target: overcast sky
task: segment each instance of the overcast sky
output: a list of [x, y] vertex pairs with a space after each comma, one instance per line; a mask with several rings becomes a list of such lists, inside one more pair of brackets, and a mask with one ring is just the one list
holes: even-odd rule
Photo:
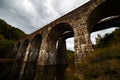
[[79, 6], [83, 4], [88, 1], [90, 0], [0, 0], [0, 18], [5, 20], [6, 21], [10, 24], [24, 31], [24, 32], [29, 34], [30, 33], [40, 28], [44, 25], [45, 25], [50, 22], [64, 14], [67, 13], [67, 12], [72, 10], [78, 6]]
[[[18, 28], [22, 30], [26, 33], [28, 34], [33, 32], [34, 31], [39, 29], [43, 26], [47, 24], [52, 21], [68, 12], [89, 1], [90, 0], [0, 0], [0, 18], [5, 20], [5, 21], [13, 26]], [[69, 39], [67, 42], [67, 45], [69, 49], [73, 49], [73, 39]], [[96, 33], [94, 33], [91, 38], [94, 43], [95, 43], [95, 39]], [[107, 31], [103, 31], [103, 33], [102, 34], [106, 32]], [[112, 30], [108, 31], [111, 32], [111, 31]], [[99, 32], [97, 33], [102, 33], [100, 32]], [[72, 43], [72, 47], [71, 45]]]

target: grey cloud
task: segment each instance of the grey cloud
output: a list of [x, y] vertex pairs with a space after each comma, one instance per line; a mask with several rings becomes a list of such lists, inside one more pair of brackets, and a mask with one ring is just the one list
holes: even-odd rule
[[62, 14], [66, 13], [70, 11], [74, 8], [74, 10], [77, 6], [78, 7], [84, 3], [90, 1], [88, 0], [78, 0], [80, 1], [76, 0], [72, 0], [66, 1], [68, 0], [51, 0], [51, 5], [53, 6], [54, 10], [60, 14]]
[[68, 51], [69, 50], [73, 50], [74, 52], [74, 38], [68, 38], [66, 41]]
[[[5, 20], [6, 21], [10, 24], [22, 30], [27, 33], [31, 33], [36, 30], [40, 28], [44, 25], [51, 21], [52, 20], [56, 19], [55, 18], [64, 14], [76, 7], [77, 7], [86, 2], [90, 0], [0, 0], [0, 18]], [[111, 30], [102, 31], [102, 33], [100, 32], [98, 32], [91, 34], [91, 39], [94, 44], [95, 42], [95, 38], [97, 35], [98, 34], [104, 35], [106, 33], [111, 32], [115, 29], [109, 29]], [[67, 43], [68, 49], [72, 49], [73, 51], [74, 41], [75, 40], [71, 40], [71, 39], [67, 41]], [[28, 1], [29, 3], [30, 4], [25, 4], [25, 1]]]
[[[0, 3], [1, 3], [0, 6], [0, 16], [3, 20], [4, 19], [9, 23], [14, 23], [11, 25], [13, 25], [20, 28], [20, 29], [25, 30], [23, 29], [32, 25], [27, 25], [30, 24], [30, 19], [29, 19], [25, 16], [28, 16], [24, 14], [26, 13], [22, 10], [21, 11], [19, 7], [16, 7], [15, 3], [16, 4], [14, 0], [8, 0], [10, 1], [6, 0], [1, 0]], [[18, 6], [20, 6], [19, 4]]]
[[53, 17], [59, 14], [57, 13], [55, 12], [57, 11], [52, 10], [54, 9], [50, 7], [52, 6], [45, 0], [44, 1], [42, 0], [43, 1], [39, 0], [35, 1], [36, 0], [31, 0], [31, 2], [36, 10], [38, 14], [38, 16], [42, 19], [43, 19], [47, 22], [53, 18], [55, 18]]
[[[1, 0], [0, 3], [0, 18], [1, 18], [5, 20], [9, 23], [13, 23], [11, 24], [23, 30], [27, 33], [30, 33], [36, 30], [36, 28], [32, 19], [32, 16], [28, 16], [33, 13], [30, 13], [26, 12], [22, 3], [21, 0], [18, 0], [17, 2], [14, 0], [8, 0], [10, 1], [6, 0]], [[38, 19], [40, 20], [38, 21], [42, 23], [44, 21], [42, 19]]]
[[[70, 0], [68, 4], [68, 1], [61, 0], [0, 0], [0, 18], [4, 19], [5, 20], [9, 23], [23, 30], [27, 33], [30, 33], [41, 27], [52, 20], [53, 20], [57, 17], [61, 15], [61, 13], [62, 13], [71, 8], [74, 4], [71, 4], [70, 1], [74, 2], [76, 3], [77, 1], [80, 2], [82, 1], [74, 0], [76, 1]], [[26, 4], [24, 3], [27, 1], [30, 3], [28, 4]], [[29, 9], [27, 12], [27, 8]], [[32, 6], [30, 7], [29, 5], [30, 5]]]

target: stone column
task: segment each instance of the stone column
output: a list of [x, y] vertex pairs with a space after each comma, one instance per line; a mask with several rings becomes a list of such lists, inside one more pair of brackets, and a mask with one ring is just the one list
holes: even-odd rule
[[40, 48], [38, 60], [37, 65], [37, 69], [36, 73], [35, 78], [34, 80], [35, 80], [39, 79], [40, 75], [40, 71], [39, 70], [40, 66], [53, 65], [57, 62], [55, 60], [56, 58], [55, 57], [56, 53], [55, 55], [56, 51], [55, 53], [56, 48], [55, 45], [54, 46], [52, 42], [51, 44], [49, 40], [48, 42], [46, 37], [42, 39], [41, 48]]
[[67, 64], [67, 54], [66, 47], [66, 43], [65, 39], [60, 38], [58, 41], [58, 47], [56, 56], [56, 60], [57, 60], [56, 64]]
[[38, 58], [37, 63], [38, 66], [45, 66], [48, 58], [47, 45], [47, 40], [48, 39], [44, 38], [42, 40], [40, 49]]
[[74, 27], [74, 36], [75, 42], [74, 40], [75, 48], [75, 63], [80, 63], [83, 58], [85, 58], [85, 56], [93, 52], [92, 44], [90, 38], [89, 32], [88, 32], [86, 24], [83, 22], [80, 23], [80, 22], [76, 24], [78, 26]]
[[56, 64], [56, 60], [55, 62], [56, 56], [55, 57], [56, 53], [56, 47], [55, 43], [51, 42], [52, 41], [47, 41], [47, 38], [45, 38], [42, 40], [41, 47], [39, 54], [37, 65], [43, 66], [48, 65], [52, 65]]
[[40, 76], [41, 72], [43, 72], [43, 70], [41, 71], [40, 72], [41, 66], [46, 66], [47, 61], [48, 57], [47, 46], [47, 38], [42, 38], [41, 46], [39, 52], [37, 63], [36, 74], [35, 75], [35, 79], [33, 80], [40, 80], [38, 79], [42, 76]]
[[57, 52], [56, 45], [56, 41], [50, 41], [52, 42], [48, 43], [48, 51], [47, 49], [48, 53], [48, 60], [47, 64], [50, 65], [55, 65], [56, 63], [56, 56]]

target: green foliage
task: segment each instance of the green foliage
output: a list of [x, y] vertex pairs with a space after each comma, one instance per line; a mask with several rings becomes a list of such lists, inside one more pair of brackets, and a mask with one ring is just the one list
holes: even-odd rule
[[120, 33], [120, 28], [117, 29], [110, 34], [107, 34], [103, 37], [102, 38], [99, 34], [98, 37], [96, 39], [96, 43], [95, 48], [103, 48], [108, 47], [112, 45], [114, 45], [120, 43], [119, 40], [120, 42], [120, 37], [119, 39]]
[[2, 35], [0, 35], [0, 40], [4, 39], [4, 36]]
[[120, 51], [119, 46], [118, 48], [114, 48], [110, 49], [112, 48], [108, 49], [100, 50], [95, 51], [95, 53], [90, 55], [85, 58], [87, 60], [85, 60], [80, 64], [79, 68], [82, 75], [83, 77], [84, 75], [84, 79], [82, 80], [119, 80], [120, 78], [120, 66], [119, 68], [120, 64]]
[[6, 57], [11, 57], [13, 47], [15, 42], [11, 40], [3, 39], [4, 40], [0, 40], [0, 58], [6, 58], [4, 57], [8, 58]]
[[16, 56], [14, 55], [16, 54], [12, 54], [12, 50], [14, 45], [16, 41], [24, 37], [25, 36], [27, 35], [22, 31], [16, 28], [15, 28], [8, 24], [4, 21], [0, 19], [0, 58], [8, 58]]
[[69, 50], [68, 49], [67, 54], [68, 62], [69, 66], [73, 66], [74, 58], [74, 52]]
[[2, 20], [0, 20], [0, 35], [3, 35], [5, 39], [17, 40], [24, 37], [25, 35], [26, 34], [22, 31], [18, 29], [13, 27]]

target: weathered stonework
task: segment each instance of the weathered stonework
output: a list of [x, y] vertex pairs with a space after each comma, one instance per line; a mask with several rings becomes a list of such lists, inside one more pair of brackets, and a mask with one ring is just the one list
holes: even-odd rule
[[[92, 44], [90, 38], [90, 33], [96, 31], [111, 27], [112, 26], [118, 25], [119, 20], [115, 20], [117, 21], [115, 23], [108, 27], [108, 23], [112, 22], [110, 21], [112, 20], [104, 21], [104, 25], [102, 24], [103, 22], [98, 22], [101, 20], [110, 16], [120, 15], [120, 13], [119, 0], [90, 0], [90, 1], [74, 10], [63, 16], [50, 23], [42, 28], [27, 36], [21, 40], [19, 40], [15, 47], [13, 51], [15, 53], [17, 53], [17, 58], [19, 62], [17, 63], [16, 63], [12, 70], [16, 72], [18, 68], [20, 68], [16, 76], [15, 73], [14, 73], [9, 76], [12, 80], [11, 76], [15, 75], [15, 76], [19, 77], [19, 80], [21, 79], [26, 80], [26, 79], [33, 80], [33, 77], [35, 73], [37, 74], [35, 65], [45, 66], [46, 65], [66, 64], [67, 64], [66, 47], [66, 43], [65, 41], [67, 38], [74, 37], [74, 45], [75, 53], [74, 62], [75, 64], [79, 64], [85, 56], [93, 52]], [[58, 47], [56, 47], [56, 45], [58, 42]], [[31, 72], [28, 70], [33, 69]], [[27, 76], [32, 76], [30, 77], [25, 77]], [[14, 67], [16, 66], [17, 64], [17, 67]], [[108, 6], [109, 4], [109, 8]]]

